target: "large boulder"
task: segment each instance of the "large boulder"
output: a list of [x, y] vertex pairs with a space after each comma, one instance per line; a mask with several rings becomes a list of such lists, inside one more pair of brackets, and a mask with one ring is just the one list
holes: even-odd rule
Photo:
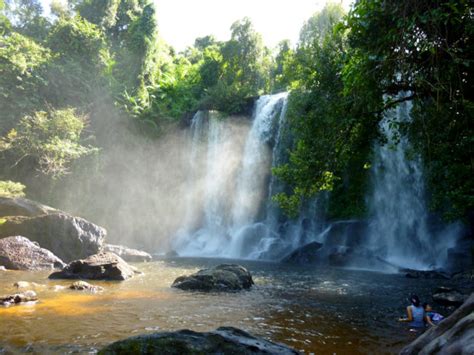
[[24, 198], [18, 197], [14, 198], [6, 197], [0, 197], [0, 217], [9, 216], [28, 216], [32, 217], [46, 214], [59, 213], [61, 212], [53, 208], [31, 200]]
[[101, 252], [101, 253], [90, 256], [86, 259], [73, 261], [66, 266], [63, 270], [53, 273], [48, 277], [51, 279], [77, 279], [100, 280], [115, 280], [122, 281], [130, 278], [139, 273], [136, 269], [129, 265], [121, 258], [115, 254], [108, 252]]
[[1, 239], [0, 240], [0, 265], [12, 270], [39, 270], [46, 269], [63, 268], [65, 265], [62, 260], [46, 249], [41, 248], [39, 245], [22, 236], [13, 236]]
[[301, 265], [312, 264], [317, 264], [325, 262], [323, 259], [324, 255], [321, 251], [323, 244], [316, 242], [311, 242], [295, 250], [282, 259], [283, 264], [284, 263]]
[[435, 354], [453, 354], [466, 355], [474, 354], [474, 294], [472, 294], [461, 307], [456, 310], [453, 314], [443, 320], [436, 326], [431, 328], [402, 350], [400, 354], [405, 355], [426, 354], [424, 355]]
[[298, 265], [328, 265], [338, 267], [363, 267], [379, 269], [386, 269], [391, 267], [389, 265], [379, 258], [370, 250], [359, 246], [349, 247], [351, 246], [341, 245], [323, 244], [316, 242], [311, 242], [293, 251], [281, 260], [284, 263]]
[[101, 249], [106, 235], [106, 230], [84, 219], [61, 213], [45, 215], [34, 217], [14, 217], [10, 218], [4, 223], [0, 225], [0, 238], [17, 235], [22, 235], [33, 241], [38, 242], [40, 246], [49, 250], [66, 262], [85, 257], [98, 253]]
[[250, 288], [254, 283], [250, 272], [242, 266], [234, 264], [222, 264], [215, 267], [201, 270], [196, 273], [189, 276], [181, 276], [176, 279], [172, 285], [172, 287], [178, 288], [183, 290], [202, 291], [236, 291]]
[[438, 287], [435, 291], [432, 297], [433, 301], [441, 305], [448, 306], [459, 306], [463, 304], [467, 297], [468, 296], [464, 295], [457, 290], [451, 288], [445, 287]]
[[356, 247], [361, 246], [366, 239], [368, 226], [366, 221], [362, 220], [347, 220], [343, 221], [337, 221], [331, 224], [329, 228], [325, 231], [322, 237], [324, 237], [324, 244], [328, 246], [339, 246]]
[[201, 333], [188, 330], [182, 330], [174, 332], [164, 332], [138, 336], [119, 341], [112, 344], [99, 351], [99, 354], [167, 354], [171, 355], [192, 354], [220, 354], [224, 355], [229, 354], [278, 354], [283, 355], [298, 354], [297, 351], [286, 346], [268, 341], [264, 339], [255, 337], [244, 331], [231, 327], [222, 327], [212, 332]]
[[152, 260], [152, 256], [148, 253], [140, 250], [134, 249], [119, 245], [105, 244], [103, 248], [103, 252], [111, 252], [119, 256], [123, 259], [128, 262], [147, 262]]

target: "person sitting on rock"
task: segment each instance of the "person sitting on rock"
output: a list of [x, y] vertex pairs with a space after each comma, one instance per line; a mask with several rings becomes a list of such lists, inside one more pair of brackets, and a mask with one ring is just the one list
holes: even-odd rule
[[426, 303], [423, 303], [423, 307], [425, 311], [426, 317], [431, 320], [432, 323], [436, 325], [442, 320], [445, 318], [440, 314], [436, 312], [434, 312], [430, 304]]
[[406, 312], [407, 310], [407, 318], [400, 318], [399, 321], [402, 322], [409, 322], [410, 328], [425, 328], [425, 322], [431, 325], [434, 325], [429, 317], [426, 316], [424, 308], [421, 306], [419, 298], [417, 295], [412, 295], [410, 298], [411, 305], [407, 307]]

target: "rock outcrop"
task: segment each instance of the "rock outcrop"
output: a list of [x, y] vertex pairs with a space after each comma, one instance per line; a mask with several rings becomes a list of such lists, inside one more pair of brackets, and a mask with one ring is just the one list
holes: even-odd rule
[[438, 287], [435, 291], [432, 297], [433, 301], [441, 305], [448, 306], [459, 306], [463, 304], [467, 297], [467, 296], [452, 288], [444, 287]]
[[52, 273], [49, 277], [51, 279], [76, 279], [99, 280], [113, 280], [122, 281], [130, 278], [139, 273], [136, 269], [129, 265], [121, 258], [115, 254], [107, 252], [103, 252], [88, 257], [88, 258], [81, 260], [77, 260], [70, 263], [62, 270], [57, 272]]
[[422, 354], [426, 355], [435, 354], [453, 354], [466, 355], [474, 354], [474, 294], [472, 294], [461, 307], [448, 317], [441, 321], [437, 326], [433, 327], [427, 331], [400, 352], [401, 355], [409, 355]]
[[31, 200], [24, 198], [18, 197], [14, 198], [6, 197], [0, 197], [0, 217], [9, 216], [27, 216], [32, 217], [46, 214], [59, 213], [61, 212], [53, 208]]
[[439, 269], [437, 270], [418, 270], [402, 268], [403, 269], [399, 269], [400, 272], [405, 274], [405, 277], [410, 278], [416, 279], [420, 278], [427, 279], [449, 279], [451, 278], [449, 274], [444, 271]]
[[0, 305], [6, 306], [10, 306], [10, 305], [23, 303], [30, 302], [36, 302], [38, 299], [36, 293], [33, 291], [25, 291], [27, 292], [14, 294], [12, 295], [0, 296]]
[[33, 241], [38, 242], [41, 247], [49, 250], [65, 262], [69, 262], [80, 258], [84, 258], [97, 253], [101, 250], [106, 234], [106, 230], [84, 219], [57, 212], [56, 214], [44, 215], [33, 217], [16, 217], [10, 218], [0, 226], [0, 238], [18, 235], [22, 235]]
[[250, 272], [242, 266], [234, 264], [222, 264], [215, 267], [201, 270], [196, 273], [189, 276], [182, 276], [177, 278], [171, 286], [177, 288], [184, 290], [199, 291], [236, 291], [244, 289], [249, 289], [254, 283]]
[[39, 270], [46, 269], [63, 268], [65, 265], [62, 260], [46, 249], [41, 248], [39, 245], [22, 236], [13, 236], [1, 239], [0, 240], [0, 265], [4, 266], [6, 269], [17, 270]]
[[105, 244], [103, 248], [103, 252], [111, 252], [119, 256], [123, 259], [128, 262], [147, 262], [152, 260], [152, 256], [147, 252], [119, 245]]
[[298, 352], [286, 346], [268, 341], [264, 339], [255, 337], [244, 331], [231, 327], [222, 327], [212, 332], [202, 333], [196, 332], [189, 330], [182, 330], [174, 332], [164, 332], [138, 336], [119, 341], [112, 344], [98, 352], [103, 355], [110, 354], [167, 354], [171, 355], [192, 354], [222, 354], [220, 355], [233, 354], [253, 355], [262, 354], [278, 354], [283, 355], [298, 354]]
[[302, 265], [323, 263], [323, 256], [321, 252], [322, 244], [318, 242], [312, 242], [298, 248], [282, 259], [283, 264], [284, 263]]
[[295, 250], [282, 259], [281, 262], [288, 264], [299, 265], [326, 265], [338, 267], [350, 267], [354, 266], [381, 269], [394, 268], [379, 258], [371, 251], [360, 246], [335, 245], [331, 243], [322, 244], [318, 242], [311, 242]]

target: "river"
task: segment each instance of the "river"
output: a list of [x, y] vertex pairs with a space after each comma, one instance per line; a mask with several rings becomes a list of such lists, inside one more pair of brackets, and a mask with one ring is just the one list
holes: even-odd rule
[[[290, 267], [276, 263], [249, 261], [237, 261], [249, 269], [254, 276], [255, 286], [249, 291], [234, 293], [199, 293], [182, 291], [169, 287], [177, 276], [194, 272], [201, 268], [218, 264], [224, 260], [196, 258], [179, 258], [135, 265], [145, 274], [123, 282], [93, 282], [105, 288], [104, 292], [95, 294], [66, 290], [55, 290], [54, 285], [69, 285], [71, 281], [47, 280], [48, 272], [0, 271], [0, 294], [16, 292], [12, 284], [20, 280], [40, 283], [36, 290], [41, 301], [33, 305], [24, 305], [0, 308], [0, 352], [78, 353], [94, 353], [108, 343], [134, 335], [187, 328], [198, 331], [209, 331], [221, 326], [234, 326], [270, 340], [286, 344], [305, 353], [338, 354], [396, 353], [418, 335], [409, 331], [405, 325], [397, 322], [398, 317], [403, 316], [409, 293], [417, 293], [423, 301], [429, 300], [433, 289], [439, 286], [451, 286], [452, 281], [408, 279], [401, 275], [332, 268]], [[453, 310], [438, 308], [440, 312], [446, 314]]]

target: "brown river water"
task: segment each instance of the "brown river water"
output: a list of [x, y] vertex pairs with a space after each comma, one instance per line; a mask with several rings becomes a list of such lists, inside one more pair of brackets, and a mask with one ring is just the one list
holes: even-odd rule
[[[252, 272], [256, 284], [251, 290], [234, 293], [201, 293], [181, 291], [170, 287], [176, 277], [194, 272], [201, 268], [220, 263], [224, 260], [189, 258], [134, 264], [145, 274], [123, 282], [92, 282], [105, 288], [104, 292], [96, 294], [54, 288], [55, 284], [68, 286], [72, 281], [47, 280], [48, 272], [0, 271], [0, 295], [16, 292], [13, 283], [21, 280], [40, 283], [35, 289], [40, 300], [37, 304], [0, 307], [0, 353], [19, 353], [26, 352], [55, 354], [74, 353], [94, 353], [106, 344], [134, 335], [182, 329], [209, 331], [221, 326], [234, 326], [270, 340], [286, 344], [304, 353], [327, 354], [395, 354], [418, 335], [410, 331], [396, 320], [404, 314], [408, 295], [413, 292], [429, 302], [432, 290], [438, 286], [450, 286], [450, 281], [405, 279], [402, 275], [330, 268], [293, 268], [274, 263], [238, 261]], [[437, 309], [447, 315], [452, 309]]]

